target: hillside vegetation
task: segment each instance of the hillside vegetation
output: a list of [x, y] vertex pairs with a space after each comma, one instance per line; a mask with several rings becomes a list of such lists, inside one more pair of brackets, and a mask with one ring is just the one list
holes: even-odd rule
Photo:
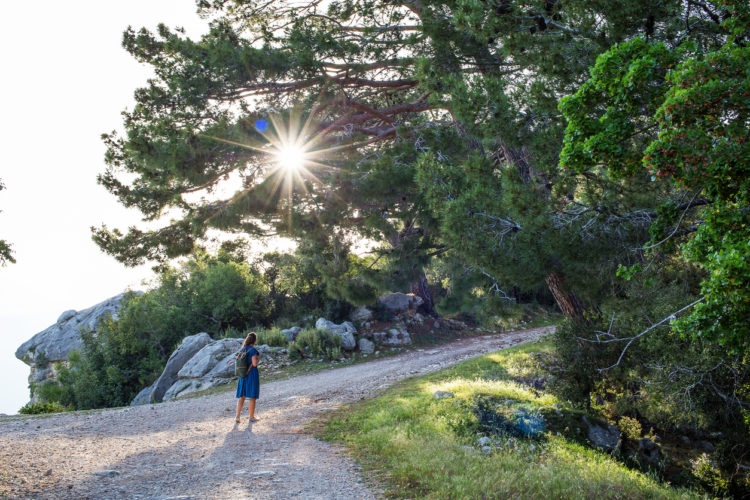
[[[376, 399], [359, 403], [332, 414], [319, 432], [320, 437], [346, 444], [350, 451], [392, 496], [404, 498], [703, 498], [701, 480], [706, 478], [700, 453], [685, 465], [680, 477], [683, 487], [670, 487], [659, 472], [643, 467], [641, 471], [629, 468], [624, 448], [612, 455], [595, 449], [588, 438], [583, 412], [563, 403], [548, 390], [534, 388], [551, 375], [544, 367], [553, 345], [545, 340], [474, 359], [440, 372], [406, 381]], [[640, 432], [622, 440], [641, 440]], [[442, 397], [440, 390], [452, 394]], [[685, 489], [691, 482], [694, 489]]]

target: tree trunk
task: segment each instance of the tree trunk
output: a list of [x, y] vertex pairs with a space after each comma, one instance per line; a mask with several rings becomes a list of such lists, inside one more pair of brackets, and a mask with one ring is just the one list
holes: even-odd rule
[[411, 284], [411, 293], [420, 297], [423, 301], [417, 310], [422, 314], [433, 317], [437, 317], [439, 316], [435, 309], [432, 297], [428, 287], [428, 283], [424, 272], [421, 272], [419, 279]]
[[[571, 292], [566, 289], [562, 275], [557, 272], [553, 272], [545, 277], [545, 281], [555, 300], [558, 306], [562, 312], [567, 318], [583, 322], [588, 322], [584, 314], [587, 309], [585, 305], [574, 292]], [[598, 308], [591, 308], [592, 311], [596, 311]]]

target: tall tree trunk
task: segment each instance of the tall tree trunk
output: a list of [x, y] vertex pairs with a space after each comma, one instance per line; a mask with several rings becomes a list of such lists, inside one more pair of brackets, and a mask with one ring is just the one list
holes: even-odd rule
[[[545, 281], [555, 300], [558, 306], [562, 312], [567, 318], [583, 322], [588, 322], [585, 316], [587, 307], [575, 293], [567, 290], [562, 275], [558, 272], [553, 272], [545, 277]], [[595, 312], [599, 309], [594, 307], [588, 309]]]
[[424, 272], [422, 271], [418, 280], [412, 283], [410, 287], [412, 293], [420, 297], [423, 302], [418, 308], [418, 312], [433, 317], [437, 317], [439, 316], [435, 309], [433, 299], [428, 287], [428, 283]]

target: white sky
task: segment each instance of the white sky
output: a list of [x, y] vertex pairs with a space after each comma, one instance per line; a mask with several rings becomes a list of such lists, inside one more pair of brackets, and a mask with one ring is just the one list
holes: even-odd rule
[[96, 184], [96, 175], [104, 169], [101, 133], [121, 127], [120, 111], [132, 105], [132, 91], [144, 84], [150, 73], [120, 47], [122, 32], [128, 26], [153, 28], [159, 23], [185, 27], [192, 37], [204, 32], [207, 24], [195, 14], [195, 0], [131, 0], [124, 2], [81, 0], [74, 2], [44, 0], [36, 2], [5, 2], [0, 20], [0, 54], [2, 61], [0, 124], [0, 177], [8, 189], [0, 191], [0, 238], [12, 242], [18, 263], [0, 269], [0, 381], [0, 413], [15, 413], [28, 399], [28, 367], [13, 356], [17, 346], [54, 322], [63, 310], [87, 308], [130, 287], [138, 289], [142, 280], [151, 275], [149, 268], [129, 269], [102, 253], [91, 240], [89, 227], [103, 222], [123, 229], [139, 220], [137, 212], [124, 210], [104, 188]]

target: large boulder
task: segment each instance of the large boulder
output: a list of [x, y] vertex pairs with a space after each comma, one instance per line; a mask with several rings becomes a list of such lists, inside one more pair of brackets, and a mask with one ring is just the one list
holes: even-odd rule
[[[108, 314], [117, 319], [120, 302], [125, 294], [119, 294], [91, 307], [80, 311], [68, 310], [62, 313], [58, 318], [55, 324], [38, 333], [19, 347], [15, 353], [16, 357], [31, 367], [29, 382], [35, 384], [49, 380], [55, 380], [59, 366], [67, 364], [67, 356], [74, 350], [80, 350], [83, 346], [80, 333], [82, 329], [96, 330], [101, 320]], [[31, 398], [32, 403], [37, 400], [37, 395], [32, 393]]]
[[384, 340], [384, 344], [391, 346], [397, 346], [408, 345], [412, 343], [411, 338], [409, 332], [403, 327], [399, 327], [397, 328], [392, 328], [387, 331], [387, 336]]
[[201, 333], [185, 337], [179, 346], [171, 355], [167, 362], [164, 370], [161, 375], [154, 383], [151, 387], [149, 393], [145, 394], [140, 393], [130, 404], [136, 404], [136, 400], [140, 401], [157, 402], [163, 400], [166, 393], [177, 381], [179, 372], [192, 357], [212, 341], [208, 333], [202, 332]]
[[[184, 364], [177, 374], [177, 379], [163, 395], [162, 400], [166, 401], [198, 391], [209, 389], [232, 381], [235, 377], [234, 367], [234, 359], [242, 344], [242, 339], [236, 338], [228, 338], [211, 342], [206, 345]], [[285, 348], [265, 345], [256, 345], [255, 347], [262, 355], [261, 362], [264, 367], [273, 369], [281, 364], [280, 360], [287, 352]]]
[[69, 353], [73, 350], [82, 348], [80, 329], [86, 329], [95, 330], [103, 317], [108, 313], [116, 320], [120, 302], [124, 294], [120, 294], [81, 311], [70, 310], [63, 312], [55, 323], [26, 341], [17, 349], [15, 356], [25, 363], [30, 365], [40, 360], [52, 361], [66, 361]]
[[363, 323], [369, 321], [373, 318], [373, 312], [369, 308], [365, 306], [360, 306], [362, 307], [358, 307], [351, 312], [349, 318], [350, 316], [351, 321]]
[[[220, 340], [214, 341], [206, 345], [202, 348], [184, 364], [178, 373], [178, 378], [183, 379], [195, 379], [200, 378], [217, 368], [222, 368], [217, 364], [228, 357], [231, 361], [232, 354], [238, 351], [242, 344], [243, 340], [239, 338], [226, 338]], [[232, 365], [231, 371], [233, 375], [234, 370]]]
[[374, 351], [374, 343], [364, 338], [360, 338], [358, 342], [358, 346], [360, 350], [361, 353], [366, 354], [372, 354]]
[[384, 295], [378, 298], [378, 304], [393, 314], [398, 314], [406, 311], [410, 309], [419, 307], [423, 303], [423, 299], [416, 295], [397, 292]]
[[152, 399], [154, 384], [153, 384], [141, 390], [130, 403], [131, 406], [135, 406], [154, 403], [157, 402]]
[[344, 350], [353, 351], [357, 345], [354, 336], [357, 332], [357, 330], [351, 322], [346, 321], [338, 325], [323, 318], [319, 318], [314, 326], [318, 329], [324, 330], [338, 335], [342, 341], [342, 347]]
[[607, 452], [612, 452], [621, 447], [621, 433], [617, 427], [607, 424], [602, 425], [596, 422], [591, 422], [585, 414], [582, 419], [588, 428], [588, 439], [598, 448]]
[[298, 326], [293, 326], [293, 327], [286, 329], [281, 330], [282, 334], [286, 335], [288, 341], [290, 342], [296, 339], [297, 334], [302, 330], [302, 328]]

